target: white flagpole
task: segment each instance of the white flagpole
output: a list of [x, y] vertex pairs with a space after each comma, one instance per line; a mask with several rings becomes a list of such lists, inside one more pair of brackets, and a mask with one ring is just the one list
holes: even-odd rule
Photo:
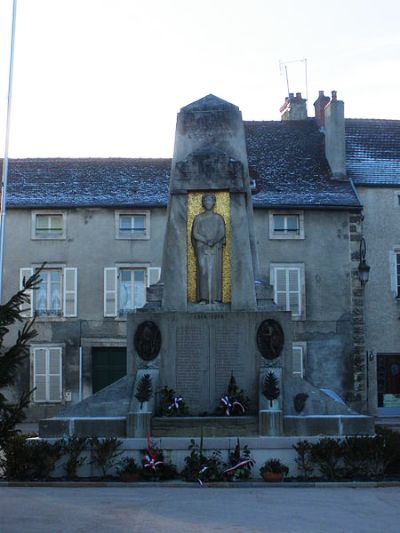
[[8, 90], [7, 111], [4, 154], [2, 171], [1, 194], [1, 201], [0, 208], [1, 212], [0, 221], [0, 304], [2, 303], [3, 297], [3, 274], [4, 252], [5, 225], [8, 176], [8, 153], [9, 145], [10, 123], [11, 110], [12, 92], [13, 68], [14, 60], [14, 52], [15, 30], [16, 20], [17, 0], [13, 0], [12, 24], [9, 71]]

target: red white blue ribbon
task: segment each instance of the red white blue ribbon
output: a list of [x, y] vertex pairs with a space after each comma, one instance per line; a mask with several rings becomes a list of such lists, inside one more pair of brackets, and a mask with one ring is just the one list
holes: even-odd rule
[[164, 463], [161, 461], [157, 460], [157, 455], [152, 451], [150, 439], [150, 435], [148, 433], [146, 437], [147, 443], [147, 454], [145, 454], [144, 459], [145, 460], [144, 467], [152, 470], [155, 472], [160, 465]]
[[241, 403], [236, 400], [232, 402], [229, 396], [227, 395], [223, 395], [225, 396], [222, 396], [220, 401], [225, 409], [225, 413], [226, 417], [231, 415], [231, 410], [236, 407], [238, 407], [242, 412], [242, 413], [246, 412], [244, 407]]
[[174, 397], [172, 403], [168, 406], [168, 410], [173, 410], [174, 408], [177, 412], [179, 409], [179, 405], [183, 400], [184, 399], [180, 396], [176, 397]]
[[229, 468], [223, 471], [224, 474], [230, 473], [240, 468], [247, 468], [249, 469], [254, 466], [255, 462], [253, 459], [247, 459], [241, 461], [232, 467]]

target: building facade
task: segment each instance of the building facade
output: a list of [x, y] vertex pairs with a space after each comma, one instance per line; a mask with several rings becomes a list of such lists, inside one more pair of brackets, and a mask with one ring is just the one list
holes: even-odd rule
[[[346, 156], [343, 106], [334, 93], [331, 99], [321, 93], [316, 103], [316, 118], [307, 118], [302, 95], [290, 95], [282, 106], [282, 122], [245, 122], [247, 149], [252, 191], [260, 280], [266, 280], [273, 286], [274, 300], [284, 310], [291, 311], [295, 324], [292, 351], [294, 374], [363, 412], [375, 413], [397, 393], [390, 383], [379, 385], [383, 353], [388, 377], [395, 371], [398, 341], [397, 335], [400, 240], [394, 230], [400, 204], [395, 185], [399, 178], [399, 149], [392, 156], [393, 184], [378, 189], [355, 179], [354, 133], [360, 132], [360, 125], [350, 120]], [[27, 318], [35, 316], [38, 335], [31, 347], [31, 356], [20, 376], [16, 392], [29, 387], [35, 388], [28, 416], [33, 420], [54, 415], [64, 406], [93, 394], [126, 373], [126, 314], [146, 302], [146, 288], [159, 280], [166, 219], [170, 160], [111, 159], [31, 160], [11, 160], [4, 277], [6, 297], [14, 293], [24, 279], [44, 262], [40, 287], [32, 295], [30, 307], [25, 310]], [[361, 237], [366, 239], [372, 280], [364, 288], [358, 279]], [[372, 139], [376, 133], [373, 121], [367, 121]], [[387, 272], [379, 260], [385, 253], [388, 259]]]

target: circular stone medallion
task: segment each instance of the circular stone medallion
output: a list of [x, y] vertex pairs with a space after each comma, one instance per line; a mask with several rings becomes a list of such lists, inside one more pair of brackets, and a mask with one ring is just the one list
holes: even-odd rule
[[281, 354], [284, 344], [284, 334], [281, 325], [276, 320], [268, 319], [262, 322], [258, 328], [256, 337], [258, 349], [264, 358], [271, 360], [277, 358]]
[[144, 321], [138, 325], [134, 337], [134, 346], [140, 358], [146, 361], [150, 361], [156, 358], [161, 348], [161, 333], [159, 328], [153, 321]]

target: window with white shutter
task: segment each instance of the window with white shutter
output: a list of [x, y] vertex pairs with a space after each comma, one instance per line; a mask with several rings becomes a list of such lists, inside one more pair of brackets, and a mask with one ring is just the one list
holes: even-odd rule
[[292, 311], [292, 318], [305, 319], [305, 295], [304, 272], [304, 264], [283, 264], [271, 264], [270, 271], [270, 277], [274, 290], [274, 299], [275, 303], [287, 311]]
[[61, 402], [62, 398], [62, 351], [61, 347], [32, 347], [33, 367], [33, 385], [34, 389], [33, 398], [34, 402], [43, 402], [50, 403]]
[[304, 377], [305, 370], [306, 342], [297, 342], [292, 344], [292, 358], [293, 356], [292, 372], [294, 376], [302, 378]]
[[117, 316], [117, 276], [118, 270], [115, 267], [111, 268], [104, 268], [104, 317], [113, 317]]
[[394, 298], [400, 298], [400, 248], [396, 247], [389, 252], [390, 279], [391, 291]]
[[161, 275], [161, 268], [159, 267], [149, 267], [147, 270], [147, 285], [148, 287], [155, 284], [159, 282]]
[[77, 316], [77, 268], [64, 268], [64, 317], [73, 317]]
[[[27, 293], [29, 297], [29, 302], [21, 306], [22, 316], [27, 317], [33, 317], [33, 308], [32, 304], [33, 290], [29, 290]], [[23, 288], [23, 284], [27, 279], [33, 275], [33, 268], [26, 267], [28, 268], [20, 268], [20, 281], [19, 285], [21, 290]]]

